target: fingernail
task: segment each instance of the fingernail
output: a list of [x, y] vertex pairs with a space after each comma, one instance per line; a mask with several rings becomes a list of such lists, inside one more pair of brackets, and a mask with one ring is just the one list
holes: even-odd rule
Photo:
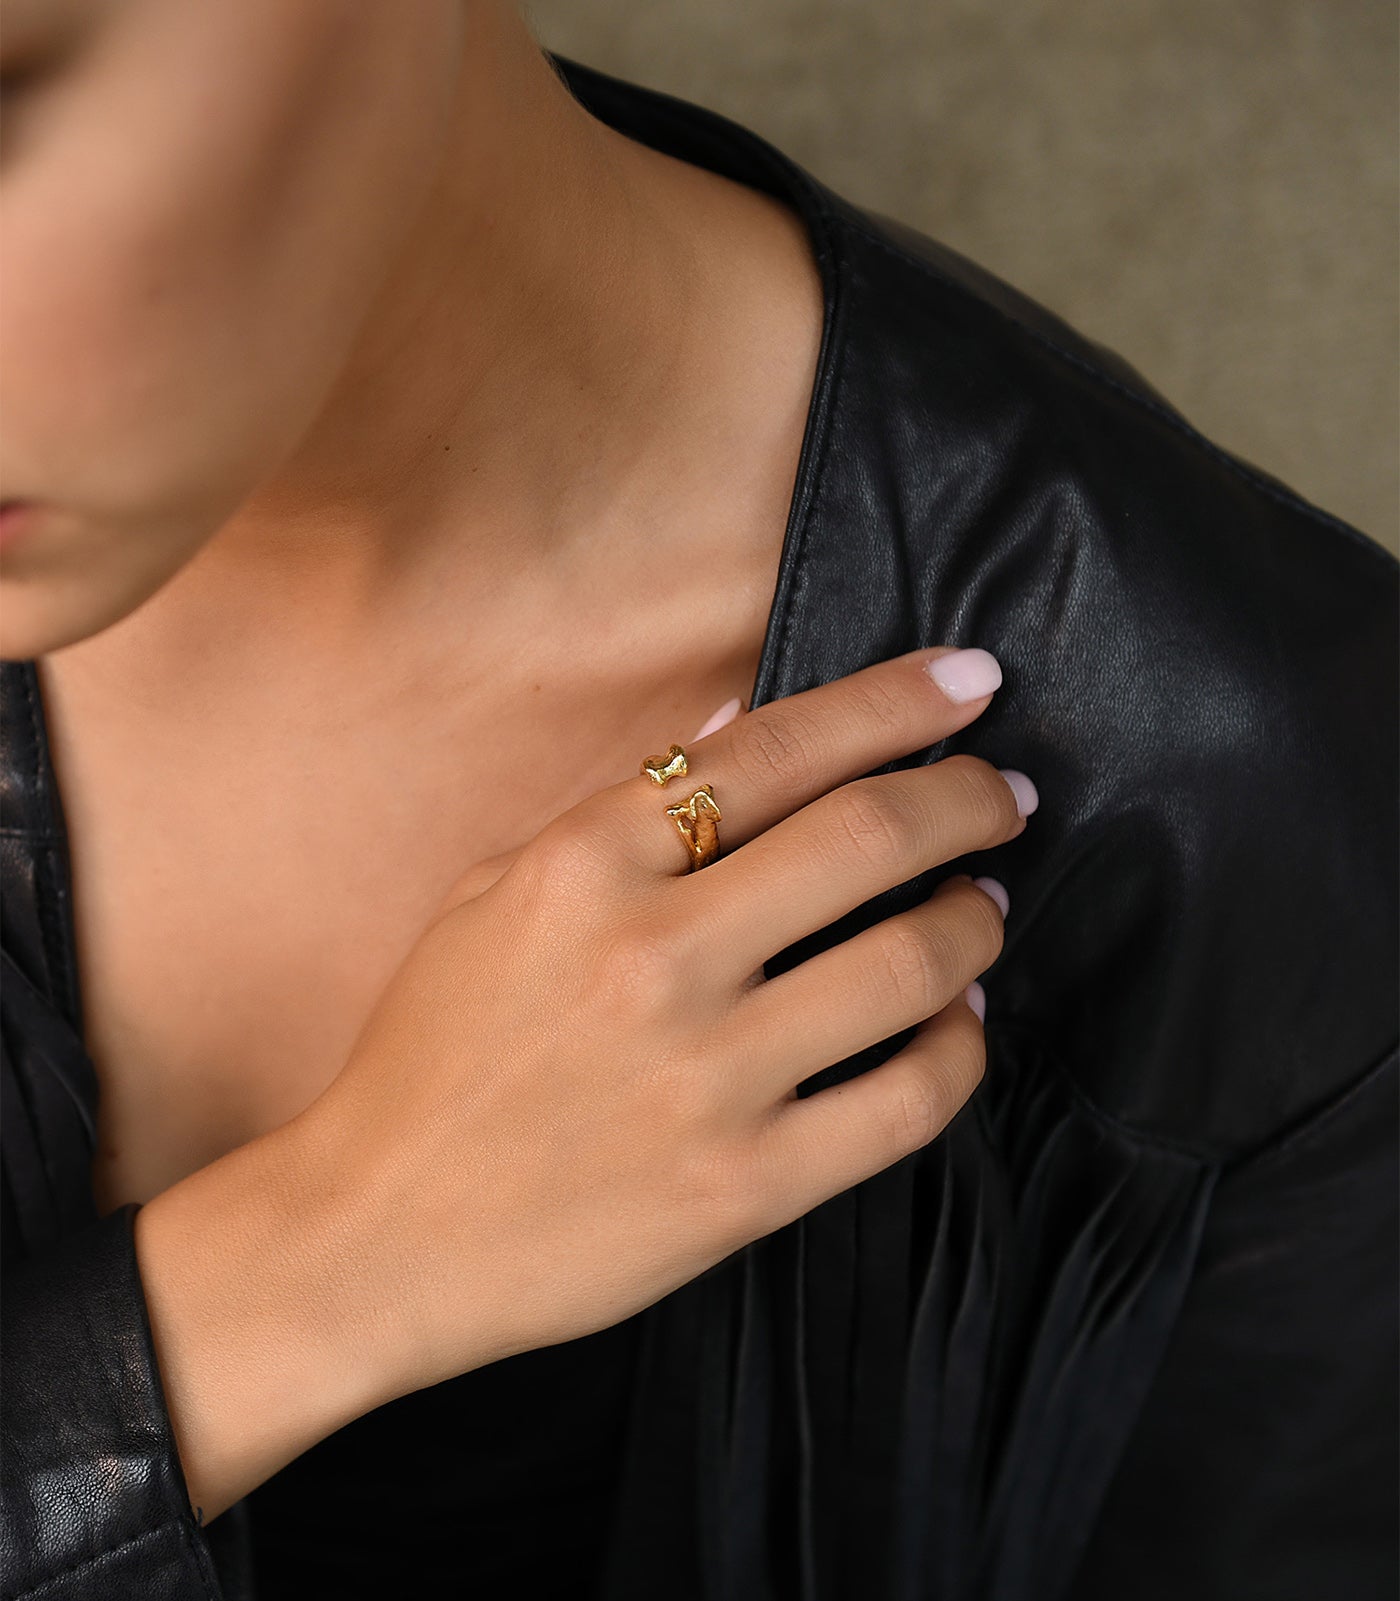
[[977, 1016], [980, 1022], [985, 1022], [986, 1001], [984, 987], [976, 981], [972, 981], [965, 990], [965, 997], [969, 1005]]
[[983, 876], [972, 879], [972, 882], [990, 896], [998, 905], [1004, 919], [1009, 913], [1009, 895], [1003, 884], [994, 877]]
[[1011, 788], [1015, 797], [1019, 815], [1027, 816], [1035, 811], [1039, 803], [1038, 792], [1035, 785], [1025, 773], [1015, 769], [999, 768], [1000, 772]]
[[978, 647], [957, 650], [926, 662], [924, 669], [949, 699], [957, 703], [964, 703], [991, 694], [1002, 684], [1001, 666], [991, 653]]
[[696, 734], [692, 736], [692, 740], [696, 741], [716, 731], [734, 719], [742, 706], [741, 697], [735, 697], [723, 705], [713, 714]]

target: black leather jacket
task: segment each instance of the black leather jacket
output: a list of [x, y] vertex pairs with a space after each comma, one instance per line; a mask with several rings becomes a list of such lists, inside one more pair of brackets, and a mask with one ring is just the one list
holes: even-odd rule
[[[754, 134], [709, 111], [555, 57], [581, 102], [632, 137], [787, 199], [806, 220], [826, 286], [825, 335], [753, 705], [790, 694], [923, 644], [978, 644], [1000, 658], [1004, 687], [973, 726], [910, 762], [967, 750], [1032, 774], [1042, 800], [1031, 827], [995, 857], [1012, 899], [1003, 953], [986, 976], [988, 1071], [972, 1100], [934, 1144], [734, 1256], [649, 1310], [601, 1596], [821, 1601], [1393, 1598], [1396, 1572], [1397, 563], [1381, 546], [1202, 436], [1126, 362], [943, 244], [844, 200]], [[50, 766], [32, 662], [3, 663], [4, 1595], [190, 1601], [251, 1596], [242, 1505], [201, 1530], [185, 1502], [131, 1245], [131, 1206], [99, 1219], [88, 1186], [97, 1077], [82, 1045], [63, 814]], [[768, 965], [772, 974], [928, 894], [931, 878], [894, 890]], [[906, 1033], [809, 1080], [811, 1090], [885, 1060]]]

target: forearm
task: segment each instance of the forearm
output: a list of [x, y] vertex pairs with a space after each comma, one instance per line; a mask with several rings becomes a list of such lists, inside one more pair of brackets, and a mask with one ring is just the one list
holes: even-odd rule
[[135, 1216], [134, 1240], [165, 1396], [192, 1505], [206, 1523], [328, 1434], [392, 1397], [375, 1343], [373, 1293], [361, 1270], [362, 1252], [351, 1243], [352, 1222], [301, 1123], [296, 1120], [200, 1169], [147, 1202]]

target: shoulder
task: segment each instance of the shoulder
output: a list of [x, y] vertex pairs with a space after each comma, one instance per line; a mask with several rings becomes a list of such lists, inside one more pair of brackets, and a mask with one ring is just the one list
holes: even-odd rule
[[[1230, 528], [1270, 526], [1297, 549], [1286, 552], [1289, 560], [1321, 559], [1360, 572], [1395, 574], [1396, 558], [1361, 531], [1305, 499], [1287, 483], [1213, 442], [1118, 352], [1090, 338], [1009, 282], [913, 226], [856, 205], [817, 183], [833, 242], [843, 257], [838, 274], [845, 300], [846, 338], [855, 383], [883, 382], [901, 373], [905, 382], [883, 390], [913, 422], [932, 428], [951, 417], [963, 428], [996, 426], [996, 449], [981, 458], [1001, 476], [1012, 450], [1064, 472], [1066, 486], [1098, 491], [1095, 502], [1070, 507], [1084, 529], [1126, 543], [1149, 528], [1178, 524], [1192, 505], [1207, 513], [1205, 526], [1180, 527], [1178, 548], [1193, 559], [1229, 558]], [[963, 473], [977, 465], [966, 457], [956, 464]]]
[[1006, 677], [997, 702], [959, 744], [1035, 777], [1043, 806], [1005, 858], [1013, 908], [1005, 951], [987, 984], [1002, 1017], [1033, 1027], [1096, 1106], [1145, 1134], [1223, 1155], [1251, 1149], [1320, 1110], [1394, 1050], [1397, 893], [1396, 799], [1400, 762], [1400, 562], [1363, 533], [1208, 439], [1124, 360], [980, 266], [905, 225], [830, 197], [846, 295], [845, 414], [869, 418], [863, 446], [897, 467], [888, 559], [923, 586], [923, 641], [977, 643], [997, 653]]

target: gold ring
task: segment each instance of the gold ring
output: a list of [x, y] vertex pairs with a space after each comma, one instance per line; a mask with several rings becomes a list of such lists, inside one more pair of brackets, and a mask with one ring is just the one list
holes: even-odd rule
[[[696, 789], [687, 800], [665, 808], [666, 815], [675, 822], [689, 854], [689, 871], [694, 871], [709, 864], [718, 858], [720, 851], [716, 825], [723, 815], [713, 796], [712, 785], [706, 784]], [[685, 775], [688, 770], [687, 758], [681, 746], [672, 744], [662, 756], [643, 759], [640, 772], [662, 787], [672, 778]]]

